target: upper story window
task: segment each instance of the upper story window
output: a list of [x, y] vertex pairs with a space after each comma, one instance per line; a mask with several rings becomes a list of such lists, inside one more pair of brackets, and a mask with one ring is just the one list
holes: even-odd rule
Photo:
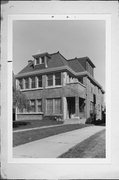
[[38, 76], [37, 79], [38, 77], [38, 87], [42, 87], [42, 76]]
[[56, 74], [51, 74], [47, 75], [47, 86], [56, 86], [61, 85], [61, 73], [54, 73]]
[[31, 88], [35, 88], [35, 77], [31, 77]]
[[53, 74], [49, 74], [48, 76], [47, 74], [47, 85], [49, 86], [53, 86]]
[[45, 63], [45, 56], [41, 57], [37, 57], [36, 60], [36, 65], [43, 64]]
[[40, 61], [39, 57], [37, 58], [36, 59], [36, 65], [38, 65]]
[[23, 79], [19, 79], [19, 83], [20, 89], [23, 89]]
[[25, 89], [28, 89], [29, 87], [29, 78], [25, 78]]
[[55, 85], [61, 85], [61, 73], [56, 73], [55, 76]]
[[45, 62], [45, 57], [44, 56], [40, 58], [40, 64], [44, 64]]
[[38, 88], [42, 88], [43, 84], [42, 83], [42, 75], [38, 75], [38, 76], [27, 77], [25, 78], [19, 79], [19, 85], [20, 89], [27, 89]]

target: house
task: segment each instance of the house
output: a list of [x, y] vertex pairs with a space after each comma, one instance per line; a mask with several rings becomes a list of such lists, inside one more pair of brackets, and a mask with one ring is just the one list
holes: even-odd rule
[[28, 98], [30, 102], [30, 110], [25, 109], [21, 111], [18, 109], [17, 116], [17, 120], [33, 120], [37, 119], [42, 120], [43, 117], [48, 116], [57, 116], [61, 117], [64, 122], [70, 119], [74, 120], [79, 119], [77, 120], [82, 121], [85, 123], [86, 119], [90, 118], [91, 115], [95, 115], [96, 120], [102, 119], [102, 113], [104, 106], [104, 91], [101, 86], [94, 78], [94, 70], [95, 66], [92, 62], [88, 57], [77, 58], [67, 60], [60, 52], [58, 52], [51, 54], [47, 53], [42, 53], [33, 55], [33, 60], [29, 60], [27, 65], [16, 75], [16, 82], [17, 86]]

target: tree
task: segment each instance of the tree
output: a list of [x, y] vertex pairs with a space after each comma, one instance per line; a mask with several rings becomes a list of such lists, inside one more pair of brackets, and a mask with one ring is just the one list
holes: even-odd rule
[[13, 72], [13, 121], [16, 120], [15, 113], [16, 115], [16, 108], [18, 108], [22, 113], [24, 109], [27, 109], [29, 112], [30, 108], [29, 100], [26, 95], [21, 92], [16, 86], [16, 80]]

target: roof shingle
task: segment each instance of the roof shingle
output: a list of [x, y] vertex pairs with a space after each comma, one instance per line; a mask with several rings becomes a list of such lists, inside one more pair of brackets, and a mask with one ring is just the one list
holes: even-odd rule
[[[78, 58], [68, 60], [58, 52], [51, 54], [45, 53], [43, 54], [48, 54], [47, 59], [47, 68], [51, 68], [60, 67], [66, 66], [70, 67], [73, 71], [78, 72], [82, 72], [86, 70], [84, 65], [87, 59], [92, 65], [94, 65], [90, 60], [88, 57]], [[37, 70], [41, 71], [40, 70], [46, 69], [45, 64], [35, 65], [34, 67], [34, 63], [32, 60], [31, 63], [30, 63], [17, 74], [20, 74], [30, 72], [32, 72]], [[35, 57], [35, 56], [36, 55], [32, 56]]]

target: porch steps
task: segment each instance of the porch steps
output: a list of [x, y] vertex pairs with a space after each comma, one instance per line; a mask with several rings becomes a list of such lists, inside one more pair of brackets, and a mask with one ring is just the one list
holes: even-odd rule
[[72, 118], [70, 119], [65, 119], [64, 124], [81, 124], [79, 123], [84, 124], [85, 124], [86, 119], [84, 118]]

